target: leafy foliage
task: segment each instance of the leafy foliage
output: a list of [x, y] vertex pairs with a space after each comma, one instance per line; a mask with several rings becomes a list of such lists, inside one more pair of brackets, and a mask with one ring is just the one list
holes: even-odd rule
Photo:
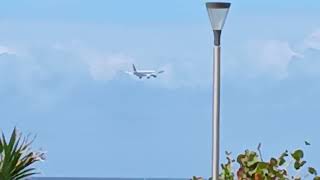
[[33, 141], [29, 141], [27, 137], [22, 138], [21, 135], [17, 133], [17, 129], [15, 127], [8, 142], [3, 132], [0, 138], [0, 180], [21, 180], [31, 176], [37, 173], [35, 168], [31, 167], [34, 163], [40, 161], [44, 160], [44, 152], [36, 152], [31, 150], [31, 145]]
[[[261, 143], [258, 146], [258, 152], [254, 151], [246, 150], [245, 152], [238, 155], [236, 161], [230, 157], [232, 153], [226, 152], [227, 158], [226, 156], [227, 162], [221, 165], [221, 171], [219, 179], [224, 180], [235, 180], [233, 179], [243, 180], [300, 180], [309, 176], [313, 176], [313, 180], [320, 180], [320, 176], [318, 176], [316, 169], [312, 167], [308, 167], [307, 170], [308, 174], [303, 176], [299, 175], [300, 170], [304, 167], [307, 162], [303, 159], [304, 157], [304, 153], [302, 149], [298, 149], [290, 153], [286, 150], [278, 157], [272, 157], [267, 161], [263, 161], [261, 153]], [[238, 170], [236, 171], [232, 168], [233, 162], [237, 162], [239, 166]], [[292, 176], [289, 175], [289, 172], [293, 172], [296, 171], [296, 175]], [[202, 180], [202, 178], [198, 177], [194, 177], [193, 180]], [[305, 143], [305, 145], [310, 145], [310, 143]], [[288, 169], [292, 166], [293, 170]]]
[[232, 163], [236, 161], [235, 160], [231, 158], [231, 153], [230, 153], [226, 151], [227, 159], [227, 163], [225, 164], [221, 164], [222, 172], [220, 176], [223, 179], [228, 180], [232, 180], [234, 177], [234, 175], [232, 167]]
[[[301, 175], [289, 176], [288, 172], [289, 165], [293, 164], [293, 168], [297, 171], [301, 169], [307, 162], [303, 160], [304, 156], [304, 150], [298, 149], [289, 154], [288, 150], [284, 151], [278, 158], [273, 157], [268, 161], [263, 161], [261, 156], [260, 147], [261, 146], [259, 143], [258, 149], [260, 156], [254, 151], [247, 150], [242, 154], [238, 155], [237, 161], [240, 166], [237, 172], [237, 178], [243, 180], [247, 180], [251, 179], [258, 180], [286, 180], [293, 179], [295, 180], [302, 179]], [[314, 176], [313, 179], [316, 180], [320, 178], [320, 176], [317, 176], [317, 172], [315, 168], [312, 167], [308, 167], [308, 173]], [[225, 173], [225, 169], [222, 169], [221, 176], [220, 174], [221, 179], [227, 179], [222, 175]], [[227, 157], [227, 165], [230, 162], [229, 157]], [[290, 162], [287, 158], [291, 158]], [[306, 177], [309, 175], [306, 175], [302, 177]], [[311, 145], [309, 143], [305, 145]], [[233, 180], [234, 178], [228, 180]]]

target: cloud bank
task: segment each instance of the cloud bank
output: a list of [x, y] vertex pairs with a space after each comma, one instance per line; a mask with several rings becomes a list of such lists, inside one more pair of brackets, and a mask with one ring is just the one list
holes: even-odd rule
[[[209, 53], [205, 56], [201, 56], [198, 60], [196, 55], [189, 58], [178, 51], [182, 56], [162, 57], [151, 59], [140, 57], [127, 52], [122, 52], [108, 51], [79, 43], [71, 42], [73, 43], [56, 43], [51, 46], [46, 46], [39, 48], [27, 48], [22, 50], [23, 53], [18, 52], [16, 47], [8, 47], [0, 44], [0, 60], [3, 77], [11, 77], [10, 84], [16, 84], [15, 88], [30, 93], [35, 90], [46, 90], [45, 83], [50, 81], [59, 86], [60, 81], [71, 89], [72, 84], [81, 83], [79, 77], [91, 80], [97, 83], [112, 81], [119, 77], [130, 78], [122, 72], [124, 71], [131, 70], [131, 64], [135, 62], [140, 69], [158, 69], [165, 70], [165, 73], [155, 80], [145, 81], [140, 82], [154, 86], [169, 88], [176, 88], [189, 87], [193, 88], [210, 87], [211, 81], [212, 61], [210, 61], [212, 54]], [[320, 31], [316, 30], [301, 41], [300, 45], [295, 44], [282, 40], [264, 40], [248, 41], [247, 45], [238, 48], [237, 52], [231, 52], [235, 57], [225, 57], [224, 61], [229, 63], [223, 63], [224, 73], [237, 78], [254, 78], [267, 77], [280, 80], [290, 77], [290, 67], [296, 61], [309, 61], [311, 55], [308, 50], [320, 50]], [[2, 83], [7, 82], [6, 78], [2, 78]], [[302, 45], [302, 49], [294, 48]], [[207, 60], [199, 61], [199, 59], [209, 59]], [[145, 51], [149, 51], [147, 47]]]
[[[301, 69], [305, 68], [304, 71], [307, 74], [310, 69], [310, 63], [317, 64], [315, 60], [320, 52], [320, 31], [317, 30], [310, 34], [306, 36], [306, 38], [297, 43], [290, 43], [290, 41], [280, 40], [249, 40], [246, 45], [238, 50], [243, 52], [234, 57], [229, 59], [233, 65], [232, 67], [225, 67], [227, 72], [224, 74], [231, 74], [232, 77], [237, 78], [247, 78], [251, 79], [268, 78], [275, 80], [283, 80], [289, 78], [294, 75], [295, 66], [298, 62], [301, 67], [300, 72], [301, 74]], [[309, 53], [312, 51], [314, 53]], [[320, 74], [320, 69], [318, 70]], [[316, 70], [311, 70], [314, 72]]]

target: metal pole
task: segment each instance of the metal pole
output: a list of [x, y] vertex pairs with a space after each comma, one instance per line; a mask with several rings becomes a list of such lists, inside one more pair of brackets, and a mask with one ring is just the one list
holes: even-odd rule
[[214, 49], [214, 53], [213, 74], [213, 102], [212, 129], [212, 179], [214, 180], [218, 180], [219, 178], [219, 161], [220, 131], [220, 57], [221, 59], [220, 54], [221, 49], [220, 46], [215, 46]]

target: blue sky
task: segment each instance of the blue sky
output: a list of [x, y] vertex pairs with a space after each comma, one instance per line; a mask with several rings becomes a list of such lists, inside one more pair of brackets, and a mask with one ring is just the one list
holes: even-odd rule
[[[188, 177], [195, 175], [208, 177], [210, 173], [211, 121], [212, 33], [203, 1], [184, 1], [178, 0], [148, 1], [144, 0], [130, 1], [103, 0], [87, 1], [63, 0], [49, 1], [32, 0], [16, 1], [3, 1], [0, 10], [0, 101], [1, 129], [7, 133], [15, 126], [25, 133], [37, 134], [36, 147], [41, 147], [49, 152], [47, 161], [39, 165], [43, 176], [146, 177]], [[237, 154], [248, 148], [254, 149], [261, 141], [265, 158], [278, 155], [286, 149], [292, 150], [300, 147], [306, 148], [308, 164], [320, 168], [320, 161], [316, 153], [320, 150], [320, 144], [318, 140], [320, 87], [318, 82], [320, 77], [320, 24], [318, 20], [320, 3], [314, 0], [307, 3], [283, 1], [255, 1], [233, 1], [223, 34], [221, 118], [221, 156], [224, 161], [223, 151], [227, 150]], [[140, 68], [154, 68], [165, 69], [165, 73], [157, 79], [139, 81], [122, 73], [130, 69], [133, 62]], [[304, 147], [303, 140], [308, 140], [313, 146]]]

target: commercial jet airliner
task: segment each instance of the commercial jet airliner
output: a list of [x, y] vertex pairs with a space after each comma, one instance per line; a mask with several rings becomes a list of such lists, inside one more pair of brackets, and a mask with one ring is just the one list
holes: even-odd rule
[[155, 78], [159, 75], [157, 74], [160, 74], [164, 72], [163, 70], [158, 71], [152, 70], [137, 70], [134, 64], [131, 66], [133, 67], [133, 71], [131, 72], [127, 71], [126, 73], [132, 75], [134, 75], [140, 78], [140, 79], [144, 77], [146, 77], [148, 79], [152, 77]]

